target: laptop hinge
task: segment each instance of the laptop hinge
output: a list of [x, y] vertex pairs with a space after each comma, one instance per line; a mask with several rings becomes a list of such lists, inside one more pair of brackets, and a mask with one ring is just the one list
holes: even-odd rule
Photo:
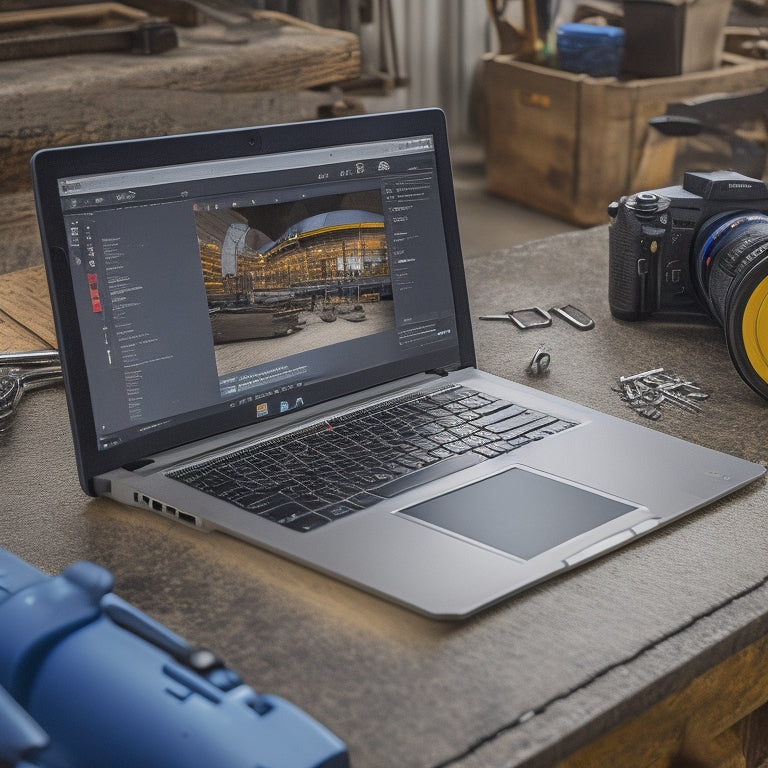
[[443, 377], [449, 376], [449, 373], [453, 372], [459, 369], [459, 363], [455, 363], [450, 365], [427, 370], [424, 372], [428, 375], [437, 375]]
[[111, 482], [109, 479], [102, 477], [95, 477], [93, 480], [93, 485], [94, 491], [97, 496], [107, 495], [111, 493]]
[[141, 459], [136, 461], [125, 464], [122, 468], [126, 470], [131, 472], [139, 470], [150, 464], [154, 463], [152, 459]]

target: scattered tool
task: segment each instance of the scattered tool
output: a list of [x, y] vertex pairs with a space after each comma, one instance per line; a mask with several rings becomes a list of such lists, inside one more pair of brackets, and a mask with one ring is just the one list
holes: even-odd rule
[[662, 417], [662, 405], [669, 403], [693, 413], [703, 412], [700, 402], [708, 398], [709, 394], [696, 383], [684, 377], [666, 371], [662, 368], [656, 368], [636, 374], [618, 377], [618, 386], [613, 389], [620, 394], [622, 400], [639, 415], [656, 421]]
[[546, 327], [552, 324], [552, 317], [548, 312], [538, 307], [530, 307], [522, 309], [511, 310], [503, 314], [479, 316], [481, 320], [503, 320], [510, 321], [520, 329], [525, 330], [538, 327]]
[[4, 35], [0, 40], [0, 61], [82, 53], [126, 51], [145, 55], [163, 53], [179, 46], [175, 27], [166, 18], [154, 17], [143, 11], [118, 2], [81, 4], [58, 8], [43, 8], [0, 12], [0, 32]]
[[581, 310], [570, 304], [553, 307], [548, 311], [536, 306], [510, 310], [502, 314], [486, 315], [480, 316], [479, 320], [509, 320], [522, 330], [534, 328], [549, 327], [552, 323], [552, 316], [554, 315], [565, 321], [572, 326], [580, 330], [589, 330], [595, 327], [594, 320]]
[[44, 351], [45, 350], [0, 354], [0, 433], [8, 429], [19, 402], [26, 392], [63, 381], [58, 352], [54, 350]]
[[539, 347], [535, 353], [528, 366], [527, 372], [531, 375], [536, 376], [540, 376], [548, 373], [551, 360], [551, 354], [543, 347]]
[[571, 325], [579, 330], [591, 330], [595, 325], [594, 320], [581, 310], [572, 305], [568, 304], [557, 307], [553, 307], [549, 310], [550, 314], [554, 315], [561, 318]]

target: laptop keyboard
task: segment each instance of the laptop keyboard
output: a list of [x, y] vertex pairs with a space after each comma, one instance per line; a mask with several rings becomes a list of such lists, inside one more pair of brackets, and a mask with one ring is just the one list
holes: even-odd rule
[[296, 531], [309, 531], [419, 485], [573, 427], [573, 423], [459, 385], [428, 393], [417, 393], [339, 416], [318, 425], [166, 473], [170, 477]]

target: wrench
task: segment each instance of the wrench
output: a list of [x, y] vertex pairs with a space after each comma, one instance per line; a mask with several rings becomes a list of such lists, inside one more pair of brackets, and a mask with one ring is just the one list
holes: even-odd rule
[[0, 433], [8, 428], [20, 400], [26, 392], [60, 382], [64, 379], [59, 365], [34, 367], [23, 369], [7, 365], [0, 367]]
[[47, 366], [54, 366], [59, 365], [60, 359], [58, 350], [32, 350], [30, 351], [0, 353], [0, 367], [12, 367], [17, 368], [42, 365]]

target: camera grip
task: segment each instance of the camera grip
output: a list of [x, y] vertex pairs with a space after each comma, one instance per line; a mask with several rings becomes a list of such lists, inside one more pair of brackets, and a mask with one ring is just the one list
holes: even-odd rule
[[649, 273], [650, 265], [642, 246], [642, 224], [622, 205], [609, 228], [609, 305], [612, 314], [619, 319], [633, 321], [645, 318], [648, 314]]

